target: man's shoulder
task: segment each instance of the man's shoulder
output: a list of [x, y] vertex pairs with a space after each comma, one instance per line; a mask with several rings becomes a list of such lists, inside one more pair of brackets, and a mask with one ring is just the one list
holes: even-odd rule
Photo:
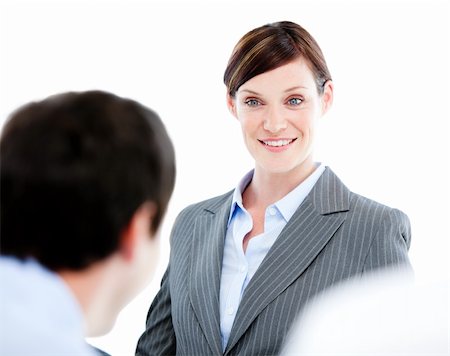
[[[23, 293], [18, 296], [18, 287], [7, 285], [2, 296], [2, 306], [0, 312], [1, 325], [0, 328], [0, 355], [63, 355], [69, 350], [75, 354], [80, 355], [93, 356], [97, 354], [84, 342], [82, 330], [66, 323], [67, 318], [63, 315], [64, 311], [56, 308], [52, 316], [47, 307], [38, 301], [33, 300], [33, 290], [23, 289]], [[50, 295], [48, 304], [52, 302], [57, 304], [59, 300], [54, 300]], [[44, 291], [47, 286], [43, 285], [41, 287]], [[10, 286], [15, 290], [8, 290]]]

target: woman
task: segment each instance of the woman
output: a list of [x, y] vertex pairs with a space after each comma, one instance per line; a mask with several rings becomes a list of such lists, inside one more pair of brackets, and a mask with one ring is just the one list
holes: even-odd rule
[[137, 355], [216, 355], [227, 354], [270, 355], [277, 354], [293, 321], [306, 302], [319, 292], [338, 282], [374, 269], [408, 263], [407, 251], [410, 243], [410, 226], [406, 214], [350, 192], [329, 168], [313, 161], [312, 152], [316, 122], [330, 109], [333, 99], [333, 83], [321, 50], [310, 34], [297, 24], [290, 22], [280, 22], [257, 28], [244, 35], [235, 47], [225, 72], [224, 79], [228, 92], [226, 105], [241, 124], [245, 144], [255, 161], [255, 168], [245, 176], [234, 190], [223, 195], [189, 206], [180, 213], [172, 230], [170, 262], [159, 291], [149, 310], [146, 330], [139, 340]]

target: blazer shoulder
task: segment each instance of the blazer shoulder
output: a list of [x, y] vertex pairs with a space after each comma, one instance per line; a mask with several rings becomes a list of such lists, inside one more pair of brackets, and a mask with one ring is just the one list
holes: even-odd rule
[[358, 216], [358, 221], [363, 222], [373, 219], [379, 221], [386, 213], [394, 213], [400, 219], [407, 219], [406, 214], [399, 210], [380, 203], [351, 191], [340, 179], [333, 171], [330, 167], [326, 167], [324, 172], [314, 187], [311, 193], [311, 200], [318, 211], [323, 214], [346, 212], [350, 215]]
[[363, 213], [376, 217], [383, 219], [387, 216], [391, 216], [400, 221], [409, 221], [408, 215], [401, 210], [384, 204], [366, 197], [350, 191], [350, 206], [353, 211], [360, 214]]
[[411, 225], [409, 217], [402, 211], [396, 208], [391, 207], [355, 193], [351, 193], [351, 207], [350, 211], [353, 218], [352, 220], [358, 221], [362, 217], [360, 222], [364, 222], [365, 227], [370, 227], [370, 230], [376, 232], [379, 238], [385, 238], [388, 236], [396, 235], [401, 236], [406, 243], [406, 244], [409, 249], [411, 238]]
[[198, 202], [189, 205], [183, 209], [181, 211], [178, 215], [176, 220], [179, 221], [194, 219], [200, 214], [214, 213], [230, 200], [233, 193], [234, 189], [221, 195], [214, 197]]
[[182, 210], [181, 211], [176, 218], [172, 228], [170, 240], [172, 247], [179, 240], [178, 236], [185, 236], [191, 232], [195, 224], [195, 221], [199, 216], [207, 214], [213, 214], [221, 208], [227, 208], [223, 205], [230, 203], [233, 190], [224, 194], [189, 205]]
[[408, 269], [412, 269], [408, 257], [408, 253], [411, 243], [411, 226], [409, 218], [404, 212], [396, 208], [391, 207], [360, 195], [353, 193], [352, 207], [354, 205], [352, 220], [358, 221], [358, 217], [364, 217], [358, 226], [358, 230], [371, 231], [367, 236], [370, 238], [370, 246], [364, 259], [364, 273], [379, 268], [383, 268], [402, 265]]

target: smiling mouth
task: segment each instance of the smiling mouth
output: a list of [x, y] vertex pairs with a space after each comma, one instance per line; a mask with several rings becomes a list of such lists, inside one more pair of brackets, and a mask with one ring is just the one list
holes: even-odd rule
[[297, 140], [297, 138], [293, 139], [289, 139], [271, 140], [258, 140], [258, 141], [267, 146], [274, 147], [282, 147], [287, 146]]

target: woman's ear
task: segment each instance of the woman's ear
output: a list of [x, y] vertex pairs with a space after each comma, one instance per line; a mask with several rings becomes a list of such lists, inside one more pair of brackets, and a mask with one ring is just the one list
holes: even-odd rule
[[119, 252], [126, 261], [129, 261], [133, 259], [137, 249], [141, 246], [140, 244], [142, 239], [151, 239], [156, 237], [152, 235], [151, 228], [156, 211], [156, 205], [150, 202], [146, 202], [141, 205], [134, 213], [125, 229], [122, 232], [119, 243]]
[[321, 97], [322, 105], [322, 115], [323, 115], [331, 108], [333, 101], [333, 92], [334, 88], [332, 80], [328, 80], [324, 85], [324, 89], [323, 93]]
[[236, 118], [237, 118], [236, 107], [235, 103], [235, 99], [230, 96], [231, 95], [227, 93], [226, 96], [226, 101], [228, 109], [232, 115]]

